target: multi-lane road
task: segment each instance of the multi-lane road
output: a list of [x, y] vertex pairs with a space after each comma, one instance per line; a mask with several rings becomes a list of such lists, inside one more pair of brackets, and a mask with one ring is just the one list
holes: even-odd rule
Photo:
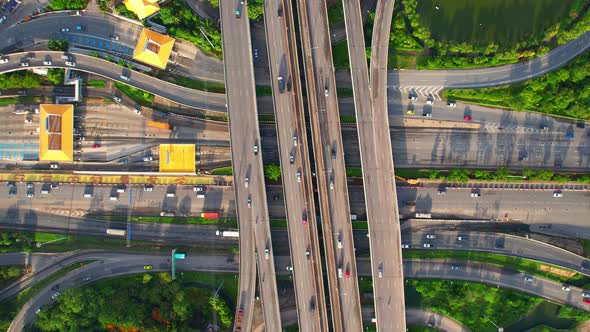
[[289, 244], [292, 261], [293, 276], [298, 313], [299, 327], [300, 331], [328, 331], [328, 323], [324, 293], [321, 259], [316, 259], [320, 252], [316, 223], [316, 216], [312, 185], [306, 129], [294, 32], [294, 17], [290, 1], [266, 1], [264, 7], [265, 26], [267, 37], [267, 50], [271, 74], [278, 143], [286, 214], [289, 233]]
[[307, 85], [307, 93], [316, 168], [316, 177], [324, 244], [327, 276], [330, 294], [333, 329], [339, 331], [362, 331], [362, 317], [358, 287], [356, 265], [348, 199], [348, 192], [337, 98], [326, 5], [325, 1], [308, 1], [300, 0], [298, 6], [303, 60]]
[[373, 30], [370, 76], [367, 62], [360, 8], [358, 1], [349, 0], [344, 2], [344, 9], [348, 40], [348, 48], [356, 115], [365, 198], [367, 220], [368, 224], [371, 248], [370, 252], [373, 275], [373, 288], [375, 299], [375, 314], [377, 329], [384, 331], [402, 331], [406, 330], [403, 273], [400, 239], [399, 218], [394, 177], [394, 171], [387, 105], [387, 59], [389, 40], [389, 32], [393, 10], [393, 1], [378, 0]]
[[[281, 331], [281, 325], [267, 202], [261, 152], [255, 89], [249, 19], [246, 6], [237, 1], [220, 4], [222, 28], [226, 84], [227, 105], [228, 109], [236, 206], [240, 231], [240, 288], [238, 297], [238, 309], [236, 313], [236, 329], [240, 328], [244, 331], [251, 330], [254, 307], [254, 296], [257, 271], [261, 297], [265, 328], [270, 331]], [[242, 13], [236, 14], [236, 9]]]
[[[559, 303], [563, 303], [583, 310], [590, 311], [590, 306], [581, 301], [581, 289], [571, 286], [569, 291], [565, 291], [561, 288], [562, 284], [535, 276], [531, 282], [526, 281], [524, 274], [511, 270], [479, 263], [456, 261], [404, 260], [404, 274], [410, 278], [425, 278], [462, 280], [485, 283], [499, 286], [542, 297]], [[158, 255], [132, 254], [105, 252], [79, 252], [59, 260], [54, 264], [69, 265], [77, 261], [97, 259], [97, 261], [75, 270], [48, 285], [24, 305], [13, 322], [9, 331], [19, 331], [34, 321], [35, 317], [34, 310], [52, 302], [51, 296], [54, 292], [51, 288], [59, 284], [61, 291], [69, 288], [78, 287], [105, 278], [144, 272], [143, 266], [147, 264], [154, 266], [152, 271], [166, 271], [170, 269], [169, 255]], [[177, 262], [177, 269], [183, 271], [238, 272], [234, 262], [229, 262], [224, 256], [191, 254], [184, 260]], [[359, 275], [364, 276], [371, 274], [370, 262], [362, 257], [359, 261]], [[56, 269], [59, 265], [51, 265], [38, 273], [32, 277], [40, 279]], [[276, 256], [277, 268], [289, 262], [289, 256]], [[283, 275], [289, 272], [283, 271]]]

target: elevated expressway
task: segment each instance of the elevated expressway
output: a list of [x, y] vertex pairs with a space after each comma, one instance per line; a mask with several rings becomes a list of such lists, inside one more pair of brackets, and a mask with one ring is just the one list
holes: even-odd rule
[[[240, 233], [240, 281], [234, 330], [239, 331], [251, 331], [254, 306], [254, 298], [257, 270], [259, 281], [265, 326], [267, 331], [281, 331], [281, 325], [268, 211], [262, 162], [255, 89], [249, 19], [247, 13], [247, 7], [240, 5], [238, 1], [232, 2], [224, 1], [220, 6], [224, 56], [227, 103], [228, 111], [235, 197]], [[235, 13], [237, 4], [243, 12], [240, 18]]]
[[301, 331], [328, 331], [326, 304], [324, 300], [324, 288], [314, 199], [303, 104], [292, 7], [290, 0], [265, 1], [264, 12], [268, 57], [271, 77], [279, 156], [280, 161], [291, 256], [297, 308], [298, 326]]
[[298, 7], [302, 49], [307, 85], [307, 92], [316, 168], [317, 185], [324, 242], [326, 266], [330, 296], [333, 327], [333, 331], [362, 331], [362, 319], [353, 239], [341, 132], [328, 22], [326, 2], [317, 0], [298, 0]]
[[378, 0], [373, 35], [370, 81], [368, 70], [361, 13], [358, 0], [343, 0], [346, 25], [353, 91], [357, 122], [365, 198], [370, 241], [377, 329], [383, 331], [406, 331], [405, 318], [404, 287], [401, 249], [400, 228], [395, 181], [387, 105], [387, 58], [389, 30], [393, 11], [393, 0]]

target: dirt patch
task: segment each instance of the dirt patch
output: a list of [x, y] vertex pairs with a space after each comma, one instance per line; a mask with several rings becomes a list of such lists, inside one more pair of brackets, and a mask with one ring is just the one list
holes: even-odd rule
[[540, 270], [545, 272], [549, 272], [553, 274], [570, 278], [577, 274], [576, 272], [557, 268], [545, 265], [540, 265]]
[[577, 326], [576, 331], [579, 332], [590, 331], [590, 321], [587, 321]]

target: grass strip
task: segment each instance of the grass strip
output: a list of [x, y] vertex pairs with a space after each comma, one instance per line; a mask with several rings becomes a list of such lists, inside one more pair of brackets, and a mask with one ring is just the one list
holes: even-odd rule
[[99, 88], [104, 88], [106, 86], [106, 82], [103, 80], [89, 80], [87, 83], [88, 86]]
[[229, 176], [233, 175], [233, 170], [232, 166], [225, 166], [227, 167], [222, 167], [214, 169], [211, 172], [212, 175], [225, 176]]
[[[237, 227], [237, 220], [234, 218], [225, 218], [213, 219], [198, 217], [172, 217], [150, 216], [132, 216], [129, 221], [136, 222], [156, 223], [173, 224], [184, 224], [207, 225], [217, 225], [225, 227]], [[90, 215], [89, 218], [111, 221], [127, 221], [127, 216], [121, 215]]]
[[571, 270], [561, 267], [528, 259], [493, 253], [473, 251], [437, 250], [410, 250], [401, 251], [403, 258], [430, 259], [450, 259], [474, 261], [513, 269], [522, 272], [534, 275], [558, 282], [566, 282], [576, 285], [584, 282], [584, 276], [578, 273], [570, 278], [541, 270], [541, 265], [552, 267], [570, 272]]
[[362, 177], [362, 168], [360, 167], [347, 167], [346, 170], [346, 176], [349, 177]]
[[224, 94], [225, 92], [225, 85], [222, 83], [209, 82], [185, 77], [181, 76], [175, 76], [175, 77], [165, 79], [178, 85], [189, 88], [197, 90], [205, 91], [213, 93], [217, 93]]
[[144, 91], [122, 83], [116, 82], [115, 83], [116, 88], [120, 90], [124, 94], [140, 105], [147, 107], [151, 107], [153, 103], [154, 99], [154, 95], [150, 93]]

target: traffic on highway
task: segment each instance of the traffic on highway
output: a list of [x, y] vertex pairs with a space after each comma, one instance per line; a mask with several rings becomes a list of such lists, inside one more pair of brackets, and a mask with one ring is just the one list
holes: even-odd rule
[[[589, 6], [581, 1], [481, 7], [477, 2], [468, 7], [448, 0], [434, 2], [381, 0], [213, 1], [110, 1], [0, 0], [0, 107], [5, 125], [0, 135], [0, 326], [8, 331], [81, 329], [99, 325], [108, 329], [206, 329], [210, 331], [406, 331], [412, 326], [458, 331], [527, 330], [546, 324], [549, 329], [589, 330], [590, 322], [566, 317], [586, 317], [590, 309], [590, 255], [589, 251], [590, 139], [588, 92]], [[126, 308], [99, 318], [92, 309], [63, 320], [78, 290], [99, 289], [110, 283], [109, 293], [124, 288]], [[143, 286], [158, 284], [150, 290], [150, 303], [135, 304]], [[490, 298], [514, 305], [512, 318]], [[110, 318], [141, 306], [125, 321]], [[539, 320], [541, 309], [560, 318]], [[446, 295], [448, 304], [431, 299]]]

